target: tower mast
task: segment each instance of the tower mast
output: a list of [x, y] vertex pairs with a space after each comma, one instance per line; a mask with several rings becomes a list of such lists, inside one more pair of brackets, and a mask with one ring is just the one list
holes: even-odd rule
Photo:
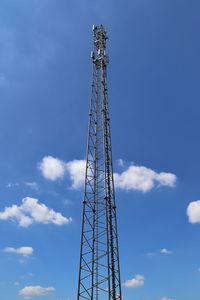
[[93, 26], [93, 47], [92, 56], [92, 93], [90, 103], [88, 138], [85, 181], [83, 205], [81, 242], [78, 294], [77, 300], [81, 300], [85, 299], [92, 300], [122, 300], [121, 291], [118, 242], [116, 215], [115, 193], [114, 188], [113, 170], [111, 144], [110, 123], [107, 88], [107, 65], [109, 61], [106, 51], [107, 32], [103, 25], [98, 26]]

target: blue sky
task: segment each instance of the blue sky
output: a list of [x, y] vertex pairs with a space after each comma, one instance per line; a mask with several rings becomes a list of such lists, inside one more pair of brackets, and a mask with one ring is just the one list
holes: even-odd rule
[[199, 35], [200, 21], [199, 17], [200, 3], [196, 0], [151, 1], [145, 0], [105, 1], [87, 0], [0, 0], [0, 139], [1, 143], [0, 194], [0, 295], [3, 300], [20, 300], [34, 292], [38, 300], [72, 300], [76, 298], [77, 287], [83, 187], [81, 178], [85, 156], [91, 75], [90, 52], [92, 48], [92, 24], [106, 24], [109, 33], [108, 51], [110, 58], [108, 77], [113, 149], [114, 169], [117, 177], [116, 188], [123, 296], [125, 300], [199, 300], [200, 288], [200, 224], [199, 155], [200, 151], [199, 130], [200, 126], [199, 81], [200, 62], [199, 58], [200, 48]]

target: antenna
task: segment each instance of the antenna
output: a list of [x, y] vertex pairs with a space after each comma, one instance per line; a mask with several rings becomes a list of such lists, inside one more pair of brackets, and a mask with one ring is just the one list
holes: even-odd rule
[[117, 226], [116, 215], [115, 193], [114, 186], [111, 141], [110, 121], [108, 104], [107, 81], [107, 66], [109, 59], [106, 53], [106, 42], [108, 38], [105, 27], [102, 25], [97, 26], [93, 25], [93, 50], [91, 55], [92, 63], [92, 90], [90, 104], [87, 152], [85, 182], [83, 202], [82, 228], [81, 239], [80, 262], [78, 286], [78, 295], [77, 300], [122, 300], [120, 274]]

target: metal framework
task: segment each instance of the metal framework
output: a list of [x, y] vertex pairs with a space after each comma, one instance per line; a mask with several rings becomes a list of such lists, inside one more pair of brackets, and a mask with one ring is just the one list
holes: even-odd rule
[[86, 168], [85, 183], [83, 206], [81, 242], [80, 261], [78, 288], [78, 300], [86, 299], [89, 300], [122, 300], [121, 290], [118, 241], [114, 185], [111, 146], [110, 123], [107, 92], [107, 65], [109, 61], [106, 51], [106, 47], [107, 33], [103, 25], [98, 26], [93, 26], [93, 38], [92, 65], [92, 92], [90, 104], [89, 120], [88, 139]]

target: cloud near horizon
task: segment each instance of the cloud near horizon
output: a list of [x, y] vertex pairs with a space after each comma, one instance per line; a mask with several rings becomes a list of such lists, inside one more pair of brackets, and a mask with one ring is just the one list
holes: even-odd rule
[[[149, 191], [156, 187], [164, 186], [173, 187], [175, 186], [177, 178], [175, 174], [167, 172], [162, 172], [158, 173], [151, 169], [144, 166], [129, 165], [127, 169], [121, 173], [114, 173], [115, 187], [124, 190], [134, 190], [144, 192], [144, 193]], [[83, 186], [86, 166], [86, 160], [76, 160], [70, 161], [66, 163], [59, 159], [51, 156], [45, 156], [39, 164], [39, 168], [43, 175], [46, 179], [53, 180], [62, 179], [67, 172], [71, 181], [71, 189], [77, 189]]]
[[52, 209], [48, 208], [45, 204], [39, 202], [39, 200], [34, 198], [27, 197], [23, 199], [21, 205], [13, 205], [4, 209], [4, 211], [0, 212], [0, 220], [14, 220], [18, 222], [19, 226], [23, 227], [27, 227], [34, 223], [50, 224], [51, 223], [60, 226], [66, 224], [67, 224], [72, 221], [71, 217], [68, 218], [63, 216], [60, 212], [56, 212]]

